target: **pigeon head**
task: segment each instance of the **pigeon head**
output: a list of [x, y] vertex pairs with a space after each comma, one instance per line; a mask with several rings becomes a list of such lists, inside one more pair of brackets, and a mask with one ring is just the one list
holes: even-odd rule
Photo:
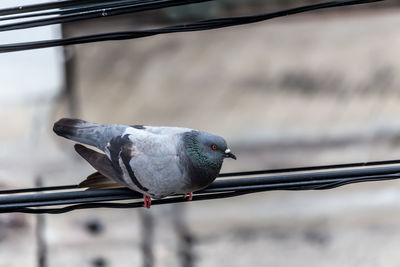
[[196, 131], [192, 131], [185, 134], [184, 139], [184, 146], [192, 166], [192, 176], [197, 178], [195, 182], [207, 185], [215, 179], [221, 168], [224, 159], [229, 157], [235, 159], [236, 157], [227, 146], [226, 141], [221, 137], [209, 133]]
[[224, 158], [231, 158], [236, 159], [236, 157], [227, 146], [226, 141], [222, 137], [208, 133], [204, 132], [200, 132], [197, 136], [198, 147], [201, 153], [213, 162], [222, 162]]

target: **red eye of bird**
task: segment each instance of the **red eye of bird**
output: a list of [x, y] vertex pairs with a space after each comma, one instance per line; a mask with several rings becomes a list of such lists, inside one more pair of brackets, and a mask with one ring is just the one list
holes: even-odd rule
[[213, 145], [211, 146], [212, 150], [217, 150], [217, 146], [215, 145]]

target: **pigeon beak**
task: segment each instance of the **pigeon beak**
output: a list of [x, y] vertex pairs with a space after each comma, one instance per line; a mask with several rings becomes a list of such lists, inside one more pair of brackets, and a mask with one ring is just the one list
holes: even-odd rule
[[232, 153], [230, 149], [226, 149], [224, 155], [226, 156], [224, 157], [229, 157], [235, 160], [237, 159], [235, 155]]

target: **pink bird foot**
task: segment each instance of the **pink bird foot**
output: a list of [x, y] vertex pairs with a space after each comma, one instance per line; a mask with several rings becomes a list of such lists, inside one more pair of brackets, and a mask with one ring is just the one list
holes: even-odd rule
[[[193, 198], [193, 192], [190, 192], [189, 195], [188, 199], [190, 202]], [[188, 195], [186, 192], [183, 197], [186, 198]]]
[[151, 197], [144, 194], [143, 193], [144, 207], [146, 208], [150, 208], [151, 206]]

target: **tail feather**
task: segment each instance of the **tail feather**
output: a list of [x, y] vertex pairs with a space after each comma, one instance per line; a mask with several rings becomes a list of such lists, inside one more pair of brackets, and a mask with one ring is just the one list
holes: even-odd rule
[[106, 125], [93, 123], [78, 119], [64, 118], [54, 123], [53, 130], [57, 135], [64, 137], [71, 140], [96, 147], [103, 150], [108, 142], [115, 136], [122, 133], [128, 126], [118, 125]]
[[91, 123], [83, 120], [77, 119], [63, 118], [58, 121], [54, 123], [53, 130], [57, 135], [64, 137], [68, 139], [86, 144], [90, 145], [97, 146], [96, 141], [93, 137], [94, 137], [91, 133], [95, 132], [100, 125], [99, 124]]
[[82, 127], [92, 127], [97, 125], [98, 124], [91, 123], [83, 120], [70, 118], [63, 118], [58, 121], [54, 123], [53, 130], [55, 133], [61, 136], [68, 135], [72, 135], [77, 132], [75, 131], [78, 129]]
[[120, 188], [124, 188], [125, 186], [118, 183], [106, 177], [99, 172], [95, 172], [87, 177], [87, 178], [78, 185], [79, 188], [87, 188], [87, 190], [103, 189]]

